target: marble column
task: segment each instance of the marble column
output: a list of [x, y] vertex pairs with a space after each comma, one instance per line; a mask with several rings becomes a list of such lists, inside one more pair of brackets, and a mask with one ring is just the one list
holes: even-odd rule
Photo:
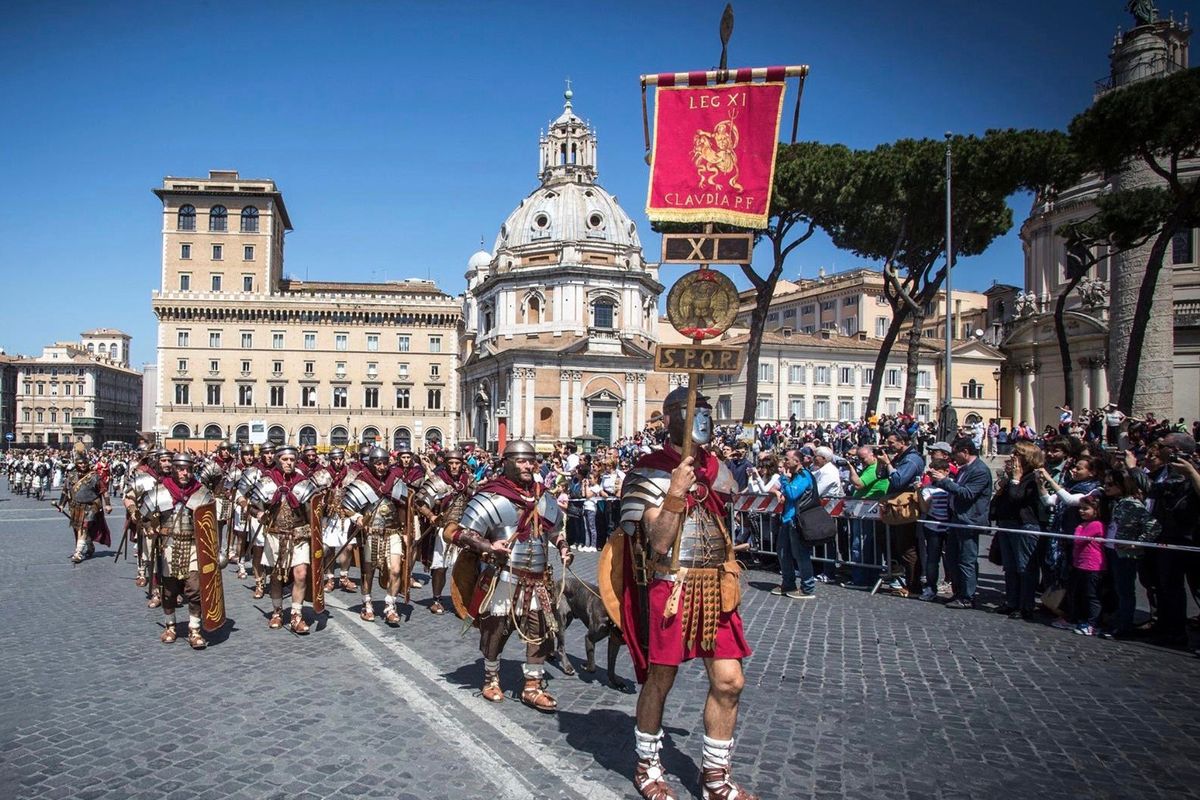
[[622, 406], [622, 429], [619, 436], [631, 436], [633, 432], [633, 425], [635, 405], [635, 388], [637, 376], [633, 373], [626, 372], [625, 375], [625, 383], [624, 400]]
[[509, 436], [514, 439], [518, 439], [523, 436], [522, 425], [523, 418], [522, 413], [520, 368], [514, 368], [510, 373], [510, 396], [508, 421], [509, 425]]
[[570, 435], [575, 436], [588, 432], [584, 416], [584, 408], [582, 392], [582, 372], [574, 369], [571, 373], [572, 387], [572, 423]]
[[568, 400], [570, 371], [562, 370], [560, 374], [559, 417], [559, 431], [558, 436], [560, 440], [564, 440], [568, 438], [569, 434], [569, 411]]
[[646, 381], [647, 377], [645, 373], [639, 373], [637, 387], [637, 402], [636, 431], [643, 430], [647, 420], [646, 405]]
[[1108, 360], [1101, 356], [1093, 359], [1091, 364], [1092, 378], [1093, 408], [1101, 408], [1109, 403], [1106, 368]]
[[525, 396], [524, 411], [525, 415], [524, 432], [525, 438], [532, 442], [536, 435], [535, 419], [536, 407], [536, 368], [529, 367], [524, 369], [525, 385]]
[[1013, 419], [1014, 424], [1018, 424], [1023, 420], [1033, 427], [1037, 427], [1033, 403], [1034, 365], [1031, 363], [1020, 365], [1020, 383], [1019, 388], [1020, 394], [1019, 415]]

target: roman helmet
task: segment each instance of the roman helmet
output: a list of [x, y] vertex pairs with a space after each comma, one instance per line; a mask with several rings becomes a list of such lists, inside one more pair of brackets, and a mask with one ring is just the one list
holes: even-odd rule
[[345, 458], [345, 452], [344, 448], [340, 447], [333, 447], [328, 454], [330, 459]]
[[520, 475], [516, 463], [518, 459], [527, 458], [532, 460], [536, 457], [536, 453], [531, 443], [521, 440], [513, 440], [508, 443], [503, 452], [503, 474], [512, 481], [520, 481]]
[[711, 406], [707, 397], [696, 390], [695, 415], [688, 425], [686, 418], [686, 410], [688, 394], [688, 387], [680, 386], [670, 392], [663, 402], [663, 414], [669, 418], [668, 433], [672, 442], [678, 446], [682, 444], [684, 432], [689, 426], [692, 442], [703, 446], [710, 441], [712, 434]]
[[172, 467], [185, 466], [193, 468], [195, 464], [195, 459], [190, 453], [184, 452], [178, 452], [172, 455], [171, 461]]

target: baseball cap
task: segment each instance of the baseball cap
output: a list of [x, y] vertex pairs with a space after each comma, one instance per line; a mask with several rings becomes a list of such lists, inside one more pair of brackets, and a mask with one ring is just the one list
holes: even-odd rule
[[947, 453], [952, 453], [952, 448], [947, 442], [937, 442], [930, 446], [930, 451], [939, 451]]

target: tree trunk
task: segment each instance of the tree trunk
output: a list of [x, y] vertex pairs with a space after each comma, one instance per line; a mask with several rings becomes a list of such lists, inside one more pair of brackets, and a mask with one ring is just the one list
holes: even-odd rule
[[747, 347], [746, 366], [746, 385], [743, 412], [741, 420], [743, 424], [754, 424], [758, 390], [758, 366], [766, 318], [777, 281], [778, 273], [773, 270], [774, 279], [768, 279], [769, 289], [759, 289], [755, 307], [751, 315], [750, 334]]
[[[1176, 215], [1171, 215], [1152, 245], [1145, 272], [1140, 286], [1131, 327], [1124, 368], [1118, 390], [1117, 407], [1127, 414], [1132, 414], [1142, 352], [1145, 342], [1145, 335], [1150, 316], [1153, 310], [1153, 300], [1159, 275], [1163, 266], [1167, 247], [1181, 226]], [[1165, 409], [1160, 412], [1169, 418], [1174, 409]], [[1158, 309], [1158, 313], [1173, 314], [1173, 309]]]
[[866, 411], [879, 411], [878, 403], [887, 362], [891, 351], [898, 337], [909, 312], [908, 306], [902, 303], [898, 306], [893, 308], [894, 315], [877, 354], [871, 385], [868, 396]]
[[1066, 300], [1071, 292], [1085, 276], [1086, 272], [1075, 277], [1071, 278], [1064, 290], [1060, 293], [1056, 301], [1054, 316], [1055, 331], [1059, 349], [1062, 367], [1064, 383], [1064, 403], [1072, 409], [1076, 408], [1073, 385], [1073, 368], [1069, 340], [1066, 333], [1064, 317]]
[[921, 333], [925, 316], [923, 306], [921, 313], [912, 313], [906, 357], [906, 381], [902, 408], [905, 413], [910, 415], [914, 414], [915, 399], [919, 366], [920, 347], [922, 338]]

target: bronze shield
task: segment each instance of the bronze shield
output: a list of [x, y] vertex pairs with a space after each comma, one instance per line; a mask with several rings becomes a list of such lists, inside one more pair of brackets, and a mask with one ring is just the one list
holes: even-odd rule
[[219, 565], [219, 533], [215, 503], [209, 503], [198, 508], [193, 512], [194, 522], [195, 544], [200, 590], [201, 622], [203, 630], [211, 633], [225, 626], [226, 616], [222, 578], [222, 571]]
[[470, 608], [478, 581], [480, 568], [479, 561], [479, 556], [475, 551], [468, 548], [462, 548], [459, 553], [452, 570], [450, 583], [451, 595], [456, 615], [461, 619], [467, 619], [470, 615]]
[[318, 494], [310, 504], [310, 561], [308, 579], [308, 591], [315, 614], [321, 614], [325, 611], [324, 588], [324, 571], [323, 567], [324, 555], [320, 511], [322, 496]]

